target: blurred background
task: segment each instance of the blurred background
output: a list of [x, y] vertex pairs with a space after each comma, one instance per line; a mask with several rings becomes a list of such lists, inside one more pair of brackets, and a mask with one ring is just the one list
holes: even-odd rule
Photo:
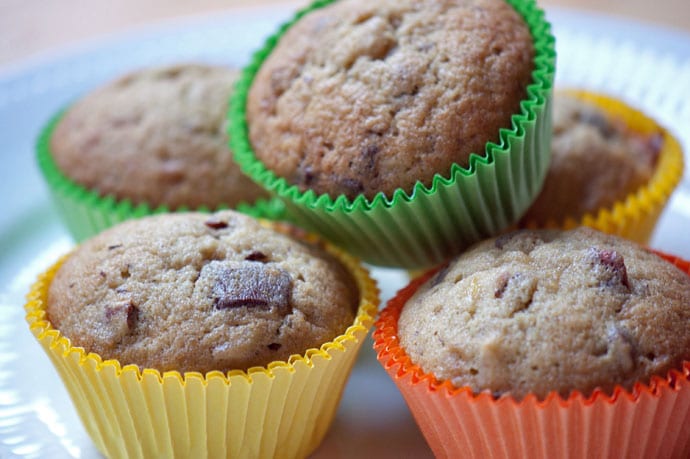
[[[101, 37], [143, 25], [186, 16], [211, 14], [237, 8], [291, 4], [297, 7], [308, 4], [306, 0], [114, 0], [0, 0], [0, 65], [17, 62], [28, 56], [82, 41], [86, 39]], [[690, 35], [690, 0], [537, 0], [544, 8], [559, 7], [575, 9], [609, 15], [615, 18], [631, 19], [682, 30]]]

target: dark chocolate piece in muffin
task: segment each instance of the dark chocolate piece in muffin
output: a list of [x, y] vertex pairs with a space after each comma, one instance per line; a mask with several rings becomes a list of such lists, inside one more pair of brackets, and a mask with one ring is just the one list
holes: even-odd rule
[[344, 195], [351, 199], [360, 194], [371, 198], [381, 191], [390, 197], [398, 187], [409, 193], [418, 180], [429, 187], [435, 174], [449, 176], [452, 163], [467, 167], [470, 153], [483, 155], [487, 141], [497, 142], [500, 128], [511, 128], [511, 115], [521, 112], [520, 103], [531, 80], [534, 50], [530, 31], [518, 13], [503, 0], [385, 0], [373, 2], [365, 0], [342, 0], [305, 15], [288, 30], [262, 65], [250, 89], [247, 110], [250, 139], [257, 158], [278, 175], [301, 189], [332, 196]]

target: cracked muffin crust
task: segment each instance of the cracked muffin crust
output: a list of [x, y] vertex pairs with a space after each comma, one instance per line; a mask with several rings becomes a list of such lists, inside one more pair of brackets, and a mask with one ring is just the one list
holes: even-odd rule
[[97, 353], [104, 359], [118, 359], [123, 365], [132, 364], [161, 371], [226, 371], [261, 366], [315, 348], [343, 333], [353, 323], [359, 298], [354, 280], [344, 267], [324, 250], [262, 226], [257, 221], [236, 212], [227, 211], [214, 214], [170, 214], [129, 221], [107, 230], [79, 246], [58, 270], [48, 293], [47, 314], [53, 325], [78, 346]]
[[602, 209], [611, 209], [613, 205], [649, 182], [654, 173], [663, 140], [661, 132], [647, 136], [634, 132], [623, 123], [592, 103], [570, 95], [566, 92], [557, 92], [554, 98], [554, 112], [551, 160], [542, 191], [523, 218], [523, 222], [535, 222], [542, 225], [549, 221], [562, 222], [568, 217], [578, 219], [587, 214], [595, 214]]
[[542, 399], [553, 390], [566, 398], [575, 389], [587, 396], [597, 387], [610, 394], [616, 384], [630, 390], [637, 381], [648, 382], [652, 375], [664, 376], [690, 357], [690, 277], [671, 264], [629, 241], [584, 228], [567, 232], [552, 230], [519, 231], [482, 242], [453, 261], [422, 286], [406, 303], [399, 319], [398, 330], [401, 345], [413, 361], [425, 371], [458, 387], [470, 386], [475, 393], [487, 389], [498, 395], [509, 391], [517, 400], [531, 393]]
[[222, 204], [233, 207], [242, 202], [251, 203], [267, 194], [239, 170], [229, 149], [225, 126], [227, 103], [239, 72], [229, 68], [197, 64], [182, 64], [142, 69], [121, 77], [90, 93], [70, 107], [56, 127], [51, 138], [50, 148], [56, 165], [68, 178], [102, 196], [111, 195], [120, 200], [128, 199], [135, 204], [145, 203], [154, 208], [163, 205], [176, 209], [183, 206], [216, 208]]
[[534, 50], [529, 29], [517, 12], [503, 0], [385, 0], [374, 2], [363, 0], [342, 0], [305, 15], [285, 33], [257, 73], [248, 95], [247, 114], [250, 140], [256, 155], [269, 169], [304, 191], [310, 189], [319, 194], [374, 197], [379, 191], [391, 196], [399, 187], [410, 193], [417, 180], [429, 186], [435, 174], [448, 176], [452, 163], [468, 166], [470, 152], [483, 156], [486, 142], [498, 140], [499, 128], [510, 127], [511, 115], [518, 113], [531, 78]]

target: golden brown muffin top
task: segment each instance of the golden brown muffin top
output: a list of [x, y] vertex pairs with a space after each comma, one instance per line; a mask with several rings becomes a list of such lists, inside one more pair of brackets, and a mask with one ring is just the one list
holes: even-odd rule
[[517, 12], [503, 0], [342, 0], [305, 15], [287, 31], [264, 62], [250, 89], [247, 108], [250, 139], [258, 159], [279, 176], [303, 190], [312, 189], [318, 194], [345, 195], [351, 199], [360, 194], [371, 198], [380, 190], [390, 197], [398, 187], [410, 193], [417, 180], [429, 186], [436, 173], [448, 177], [452, 163], [467, 166], [470, 153], [484, 154], [486, 141], [498, 141], [499, 128], [511, 128], [511, 115], [520, 112], [519, 102], [526, 96], [526, 86], [530, 83], [534, 50], [529, 29]]
[[238, 213], [227, 211], [214, 214], [167, 214], [123, 223], [96, 236], [77, 248], [58, 270], [49, 290], [47, 311], [50, 322], [76, 345], [109, 359], [163, 371], [224, 371], [260, 366], [315, 348], [343, 333], [353, 323], [359, 296], [354, 280], [342, 265], [322, 249], [261, 226], [257, 221]]
[[130, 199], [134, 204], [147, 203], [153, 208], [166, 204], [171, 210], [183, 206], [194, 208], [204, 205], [213, 209], [223, 204], [233, 207], [241, 202], [252, 202], [267, 194], [239, 170], [227, 145], [226, 120], [227, 102], [238, 74], [236, 70], [223, 67], [197, 64], [180, 64], [138, 70], [115, 80], [90, 93], [70, 107], [58, 124], [51, 139], [51, 150], [58, 168], [70, 179], [103, 195], [112, 195], [119, 199]]
[[661, 132], [647, 136], [634, 132], [620, 120], [593, 104], [563, 92], [557, 92], [554, 101], [554, 112], [551, 161], [542, 190], [523, 218], [524, 223], [532, 221], [544, 226], [549, 220], [559, 223], [569, 217], [578, 220], [586, 214], [594, 214], [603, 209], [611, 209], [615, 203], [621, 201], [649, 182], [654, 172], [662, 141]]
[[400, 343], [412, 360], [424, 370], [458, 387], [469, 386], [474, 391], [488, 390], [498, 395], [508, 392], [518, 399], [531, 393], [542, 399], [553, 390], [566, 397], [575, 389], [588, 396], [597, 386], [610, 394], [616, 384], [630, 390], [635, 382], [648, 382], [652, 375], [665, 376], [670, 369], [680, 369], [683, 360], [690, 360], [690, 277], [672, 264], [626, 240], [585, 228], [568, 231], [545, 230], [515, 232], [482, 242], [461, 255], [420, 288], [404, 307], [399, 322]]

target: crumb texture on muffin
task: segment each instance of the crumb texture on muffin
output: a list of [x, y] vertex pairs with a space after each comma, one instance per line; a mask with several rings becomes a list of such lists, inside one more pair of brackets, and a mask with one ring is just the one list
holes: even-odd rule
[[612, 208], [615, 203], [623, 200], [629, 195], [648, 183], [654, 173], [662, 142], [662, 133], [645, 135], [633, 131], [622, 122], [593, 103], [559, 91], [554, 98], [554, 113], [551, 160], [542, 191], [523, 218], [523, 222], [535, 222], [543, 225], [549, 221], [562, 222], [568, 217], [578, 219], [587, 214], [596, 214], [599, 210]]
[[616, 384], [630, 390], [636, 382], [648, 382], [652, 375], [664, 376], [690, 357], [690, 277], [671, 264], [631, 242], [585, 228], [567, 232], [552, 230], [520, 231], [482, 242], [459, 257], [425, 283], [405, 305], [399, 320], [400, 343], [412, 360], [424, 370], [459, 387], [467, 386], [476, 392], [488, 390], [497, 395], [508, 392], [518, 399], [531, 393], [543, 398], [554, 390], [566, 398], [575, 389], [587, 396], [597, 387], [610, 394]]
[[51, 139], [50, 148], [56, 164], [65, 176], [79, 184], [104, 196], [111, 195], [120, 200], [127, 199], [136, 204], [146, 203], [152, 207], [165, 205], [172, 209], [184, 206], [195, 208], [204, 205], [213, 209], [222, 204], [232, 207], [241, 202], [253, 202], [266, 193], [241, 172], [229, 151], [225, 125], [227, 103], [238, 74], [235, 69], [199, 64], [179, 64], [139, 70], [119, 78], [88, 94], [69, 108], [57, 125]]
[[484, 154], [486, 141], [498, 141], [499, 128], [511, 128], [511, 115], [520, 112], [520, 103], [531, 80], [534, 50], [529, 29], [517, 12], [503, 0], [385, 0], [374, 2], [363, 0], [342, 0], [307, 14], [286, 32], [261, 67], [250, 89], [247, 107], [250, 140], [257, 157], [272, 171], [303, 190], [311, 189], [320, 194], [372, 197], [381, 191], [390, 197], [398, 187], [410, 192], [418, 180], [429, 187], [435, 174], [448, 176], [452, 163], [467, 167], [470, 153]]
[[171, 214], [130, 221], [109, 229], [79, 246], [58, 270], [49, 290], [47, 312], [50, 322], [76, 345], [109, 359], [163, 371], [226, 371], [261, 366], [315, 348], [343, 333], [353, 322], [359, 297], [354, 280], [344, 267], [324, 250], [262, 226], [255, 220], [231, 211], [214, 214]]

